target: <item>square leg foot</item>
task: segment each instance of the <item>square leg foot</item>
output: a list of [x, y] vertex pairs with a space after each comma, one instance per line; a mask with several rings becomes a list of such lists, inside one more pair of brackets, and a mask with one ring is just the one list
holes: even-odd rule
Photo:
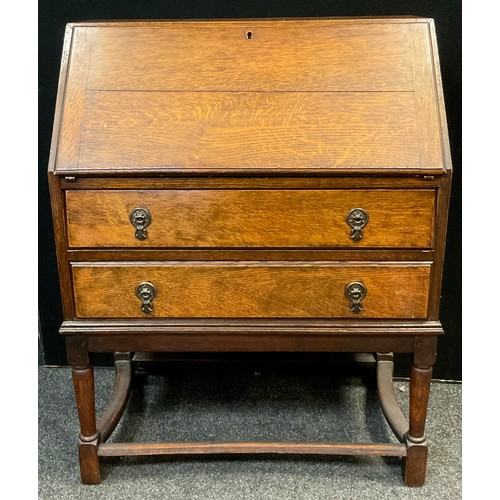
[[79, 458], [81, 478], [82, 484], [96, 485], [101, 483], [99, 458], [97, 452], [97, 440], [90, 442], [84, 442], [80, 440], [78, 447]]
[[426, 444], [419, 444], [407, 443], [407, 456], [403, 458], [403, 478], [406, 485], [413, 487], [420, 487], [424, 485], [426, 476], [426, 468], [427, 464], [428, 448]]

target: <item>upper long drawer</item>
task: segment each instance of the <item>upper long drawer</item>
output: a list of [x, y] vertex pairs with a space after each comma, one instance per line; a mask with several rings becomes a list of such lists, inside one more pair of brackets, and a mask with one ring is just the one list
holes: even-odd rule
[[[234, 248], [307, 247], [354, 247], [431, 248], [433, 243], [435, 192], [430, 190], [291, 190], [70, 190], [66, 192], [69, 247], [162, 247], [203, 248], [230, 247]], [[140, 216], [144, 214], [150, 219], [141, 224]], [[362, 209], [359, 213], [350, 213], [354, 209]], [[139, 217], [134, 219], [134, 209]]]

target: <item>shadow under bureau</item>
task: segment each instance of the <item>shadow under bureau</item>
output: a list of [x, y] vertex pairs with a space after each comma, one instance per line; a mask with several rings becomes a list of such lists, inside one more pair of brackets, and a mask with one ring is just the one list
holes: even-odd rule
[[[80, 421], [79, 453], [82, 482], [100, 483], [100, 457], [123, 455], [236, 453], [364, 454], [402, 457], [406, 485], [424, 484], [428, 448], [424, 430], [432, 370], [440, 333], [439, 303], [451, 175], [451, 164], [433, 20], [418, 18], [328, 18], [207, 21], [95, 22], [69, 24], [66, 31], [49, 168], [49, 178], [64, 316], [60, 332], [65, 336]], [[177, 442], [153, 443], [107, 443], [123, 412], [130, 389], [133, 353], [180, 352], [279, 352], [370, 352], [377, 361], [378, 388], [383, 411], [400, 443]], [[107, 410], [96, 419], [91, 352], [115, 352], [117, 380]], [[397, 404], [392, 382], [393, 353], [411, 353], [409, 422]]]

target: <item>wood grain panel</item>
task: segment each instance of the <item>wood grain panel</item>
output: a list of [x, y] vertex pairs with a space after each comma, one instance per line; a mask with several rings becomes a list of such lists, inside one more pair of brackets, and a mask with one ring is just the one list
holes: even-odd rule
[[54, 142], [51, 163], [59, 174], [115, 172], [141, 173], [194, 172], [212, 173], [278, 171], [292, 173], [307, 169], [315, 173], [373, 172], [378, 170], [391, 173], [418, 172], [442, 174], [444, 167], [443, 133], [446, 126], [438, 110], [443, 107], [430, 35], [434, 32], [431, 20], [402, 18], [397, 20], [366, 19], [359, 23], [343, 19], [295, 20], [262, 20], [195, 22], [91, 23], [74, 24], [66, 83], [60, 90], [65, 95], [57, 110], [62, 116], [59, 140]]
[[[445, 153], [443, 146], [441, 135], [443, 131], [443, 127], [439, 120], [439, 111], [436, 84], [436, 77], [432, 55], [431, 45], [430, 24], [409, 25], [408, 29], [411, 36], [411, 50], [413, 61], [415, 92], [416, 114], [418, 123], [421, 159], [422, 166], [433, 166], [439, 168], [444, 168]], [[422, 57], [422, 54], [427, 54], [427, 57]]]
[[440, 130], [442, 143], [443, 161], [446, 169], [450, 175], [453, 168], [452, 162], [446, 112], [439, 57], [436, 32], [434, 22], [431, 18], [428, 23], [429, 27], [430, 45], [432, 51], [433, 73], [436, 95], [440, 126]]
[[[91, 190], [66, 191], [69, 243], [71, 247], [309, 247], [336, 246], [373, 247], [432, 247], [435, 191], [430, 190], [140, 190], [136, 191], [118, 190], [105, 191]], [[143, 242], [134, 237], [135, 231], [129, 220], [129, 213], [136, 207], [147, 208], [153, 216], [147, 237]], [[359, 207], [368, 212], [369, 220], [362, 240], [355, 242], [350, 238], [351, 229], [345, 219], [350, 210]]]
[[61, 61], [57, 91], [56, 106], [54, 114], [54, 118], [50, 150], [48, 168], [48, 172], [54, 172], [55, 170], [56, 157], [60, 131], [62, 116], [63, 102], [65, 98], [66, 87], [68, 71], [68, 61], [69, 61], [73, 35], [73, 29], [70, 25], [66, 25], [63, 47], [63, 52], [61, 57]]
[[116, 25], [95, 29], [95, 43], [89, 75], [88, 89], [95, 90], [168, 90], [295, 91], [304, 90], [325, 91], [352, 90], [387, 91], [413, 91], [410, 45], [407, 29], [404, 25], [374, 24], [361, 26], [336, 24], [311, 26], [290, 25], [282, 21], [272, 21], [253, 27], [250, 19], [247, 25], [235, 25], [231, 22], [208, 24], [170, 24], [154, 27], [145, 26], [141, 29]]
[[89, 92], [87, 96], [81, 136], [79, 170], [119, 170], [156, 168], [193, 169], [306, 169], [324, 168], [328, 169], [355, 168], [377, 169], [421, 167], [413, 93], [322, 93], [282, 92], [278, 93], [218, 92]]
[[67, 70], [64, 100], [60, 108], [62, 115], [62, 121], [59, 132], [56, 160], [56, 167], [63, 164], [65, 168], [77, 169], [80, 150], [80, 140], [82, 121], [85, 110], [87, 80], [92, 48], [93, 33], [96, 31], [90, 28], [80, 27], [73, 30], [71, 41], [71, 49]]
[[[299, 318], [426, 318], [430, 264], [393, 264], [305, 263], [227, 263], [223, 262], [205, 263], [154, 263], [142, 264], [130, 263], [74, 264], [73, 271], [77, 318], [193, 317]], [[363, 312], [352, 313], [344, 293], [345, 286], [353, 281], [362, 281], [367, 289]], [[150, 282], [156, 287], [157, 295], [153, 302], [153, 314], [146, 314], [141, 311], [141, 303], [135, 295], [135, 286], [144, 281]]]
[[59, 281], [64, 318], [69, 319], [74, 318], [74, 307], [71, 289], [72, 285], [67, 250], [67, 224], [65, 210], [64, 194], [60, 187], [60, 177], [57, 177], [53, 172], [48, 171], [48, 180], [52, 214], [52, 218], [56, 251]]

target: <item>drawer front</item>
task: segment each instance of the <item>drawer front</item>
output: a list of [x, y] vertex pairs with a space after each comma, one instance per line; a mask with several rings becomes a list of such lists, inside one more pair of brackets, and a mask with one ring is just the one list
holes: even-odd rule
[[[75, 263], [72, 268], [77, 318], [254, 318], [258, 317], [273, 318], [425, 318], [427, 314], [430, 263], [349, 264], [336, 262], [255, 263], [202, 262], [136, 263]], [[366, 294], [360, 298], [356, 293], [361, 288]], [[346, 286], [350, 291], [350, 297], [346, 297]]]
[[[212, 248], [221, 247], [357, 247], [432, 248], [435, 200], [435, 190], [305, 190], [280, 190], [70, 190], [66, 192], [68, 235], [70, 247], [184, 247]], [[131, 213], [138, 208], [146, 209], [151, 217], [143, 230], [139, 221], [131, 222]], [[364, 211], [361, 222], [347, 218], [350, 212], [358, 207]]]

